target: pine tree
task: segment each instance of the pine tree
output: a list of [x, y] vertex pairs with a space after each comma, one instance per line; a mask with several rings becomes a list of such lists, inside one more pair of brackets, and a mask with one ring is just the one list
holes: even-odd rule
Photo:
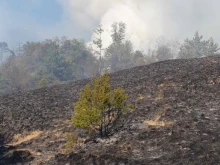
[[219, 51], [218, 44], [217, 45], [211, 37], [209, 40], [203, 40], [203, 36], [200, 36], [198, 32], [196, 32], [193, 39], [191, 40], [187, 39], [185, 40], [183, 45], [180, 47], [179, 58], [196, 58], [205, 57], [213, 55], [216, 55], [218, 52]]
[[91, 84], [87, 84], [80, 94], [79, 100], [75, 103], [74, 108], [75, 113], [72, 118], [72, 124], [77, 128], [86, 129], [90, 134], [95, 133], [99, 134], [101, 137], [108, 136], [115, 124], [120, 118], [124, 113], [126, 113], [129, 108], [125, 103], [128, 96], [123, 89], [119, 88], [112, 90], [109, 81], [110, 79], [108, 73], [105, 74], [94, 80]]

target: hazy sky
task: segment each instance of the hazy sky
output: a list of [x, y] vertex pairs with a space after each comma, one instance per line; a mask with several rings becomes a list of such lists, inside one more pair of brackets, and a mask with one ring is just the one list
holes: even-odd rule
[[115, 21], [122, 21], [127, 24], [128, 34], [128, 38], [134, 42], [134, 47], [138, 49], [145, 49], [147, 46], [152, 44], [155, 39], [162, 35], [171, 38], [178, 38], [181, 40], [188, 37], [192, 37], [197, 29], [206, 38], [213, 37], [216, 41], [220, 43], [220, 33], [218, 32], [220, 28], [220, 22], [219, 20], [220, 12], [219, 8], [220, 4], [220, 0], [110, 0], [112, 1], [106, 0], [0, 0], [0, 41], [5, 41], [13, 45], [17, 43], [23, 43], [31, 40], [36, 41], [57, 36], [63, 36], [79, 38], [84, 38], [86, 41], [90, 41], [93, 35], [93, 31], [97, 25], [101, 23], [105, 29], [104, 39], [106, 47], [110, 41], [109, 35], [110, 31], [110, 25]]

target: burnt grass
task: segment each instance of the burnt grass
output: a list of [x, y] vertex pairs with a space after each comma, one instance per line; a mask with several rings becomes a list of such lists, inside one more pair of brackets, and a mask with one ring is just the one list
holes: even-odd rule
[[[43, 134], [39, 137], [12, 147], [21, 148], [27, 148], [26, 155], [21, 159], [15, 156], [7, 157], [9, 150], [18, 151], [14, 149], [7, 148], [7, 144], [2, 142], [0, 147], [0, 164], [14, 164], [20, 162], [24, 164], [70, 164], [116, 165], [151, 164], [155, 165], [160, 164], [187, 164], [210, 165], [220, 164], [220, 56], [214, 56], [206, 58], [183, 60], [177, 60], [165, 61], [121, 71], [111, 74], [111, 83], [113, 87], [123, 87], [129, 95], [128, 103], [135, 105], [135, 110], [125, 115], [122, 121], [117, 124], [114, 131], [114, 135], [108, 138], [91, 141], [75, 149], [73, 153], [67, 154], [60, 151], [61, 146], [66, 142], [66, 139], [59, 139], [54, 138], [53, 134]], [[53, 130], [58, 130], [64, 134], [72, 129], [66, 121], [70, 119], [73, 113], [73, 103], [77, 101], [79, 92], [90, 80], [89, 79], [70, 83], [26, 92], [6, 95], [0, 97], [0, 129], [2, 136], [11, 137], [17, 134], [21, 134], [25, 131], [29, 132], [39, 130], [43, 132], [53, 132]], [[29, 149], [42, 154], [36, 155], [30, 155]], [[50, 153], [52, 156], [48, 159], [44, 159], [44, 155]], [[153, 124], [149, 121], [153, 121], [161, 124]]]

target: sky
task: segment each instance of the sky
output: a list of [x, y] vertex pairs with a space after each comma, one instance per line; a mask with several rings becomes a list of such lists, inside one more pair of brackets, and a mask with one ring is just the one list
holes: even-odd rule
[[0, 0], [0, 42], [3, 41], [7, 42], [13, 46], [20, 43], [24, 43], [28, 41], [41, 41], [47, 38], [51, 38], [65, 36], [72, 38], [84, 39], [88, 43], [95, 37], [94, 30], [99, 24], [102, 24], [105, 31], [103, 35], [104, 47], [107, 47], [111, 40], [110, 35], [112, 23], [121, 21], [127, 24], [127, 39], [130, 39], [134, 44], [135, 49], [145, 50], [154, 43], [157, 38], [163, 36], [169, 39], [173, 39], [176, 38], [182, 41], [186, 38], [192, 38], [196, 30], [206, 38], [213, 37], [216, 42], [220, 43], [220, 35], [219, 31], [220, 27], [220, 22], [219, 20], [220, 12], [219, 8], [220, 4], [220, 0], [110, 0], [112, 1], [106, 0]]
[[65, 14], [65, 9], [58, 1], [54, 0], [0, 0], [0, 42], [3, 41], [7, 42], [11, 45], [15, 46], [14, 45], [27, 42], [28, 41], [39, 41], [43, 40], [47, 38], [53, 38], [57, 36], [62, 37], [60, 36], [65, 36], [77, 38], [84, 38], [88, 41], [91, 31], [86, 30], [76, 26], [77, 22], [73, 21], [70, 16], [66, 17]]

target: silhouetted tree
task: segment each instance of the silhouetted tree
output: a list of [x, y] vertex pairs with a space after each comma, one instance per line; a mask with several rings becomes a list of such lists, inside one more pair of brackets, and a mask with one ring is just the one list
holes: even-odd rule
[[111, 33], [112, 40], [112, 44], [110, 44], [106, 51], [105, 55], [106, 55], [107, 62], [110, 67], [112, 72], [127, 68], [132, 67], [134, 63], [133, 58], [134, 55], [133, 50], [133, 46], [130, 40], [125, 40], [126, 25], [124, 23], [120, 22], [121, 23], [114, 23], [112, 26], [112, 35]]
[[181, 45], [179, 54], [178, 58], [197, 58], [204, 57], [217, 54], [219, 50], [218, 45], [215, 43], [214, 42], [212, 38], [211, 38], [208, 40], [203, 40], [203, 36], [200, 36], [198, 32], [199, 31], [197, 31], [194, 36], [192, 40], [186, 39], [182, 45]]
[[97, 36], [98, 37], [93, 40], [93, 44], [95, 44], [98, 49], [98, 51], [95, 51], [95, 54], [98, 54], [99, 58], [99, 74], [103, 73], [102, 72], [103, 66], [102, 61], [102, 57], [103, 45], [102, 34], [104, 31], [104, 30], [100, 24], [97, 29], [96, 28], [95, 32]]

